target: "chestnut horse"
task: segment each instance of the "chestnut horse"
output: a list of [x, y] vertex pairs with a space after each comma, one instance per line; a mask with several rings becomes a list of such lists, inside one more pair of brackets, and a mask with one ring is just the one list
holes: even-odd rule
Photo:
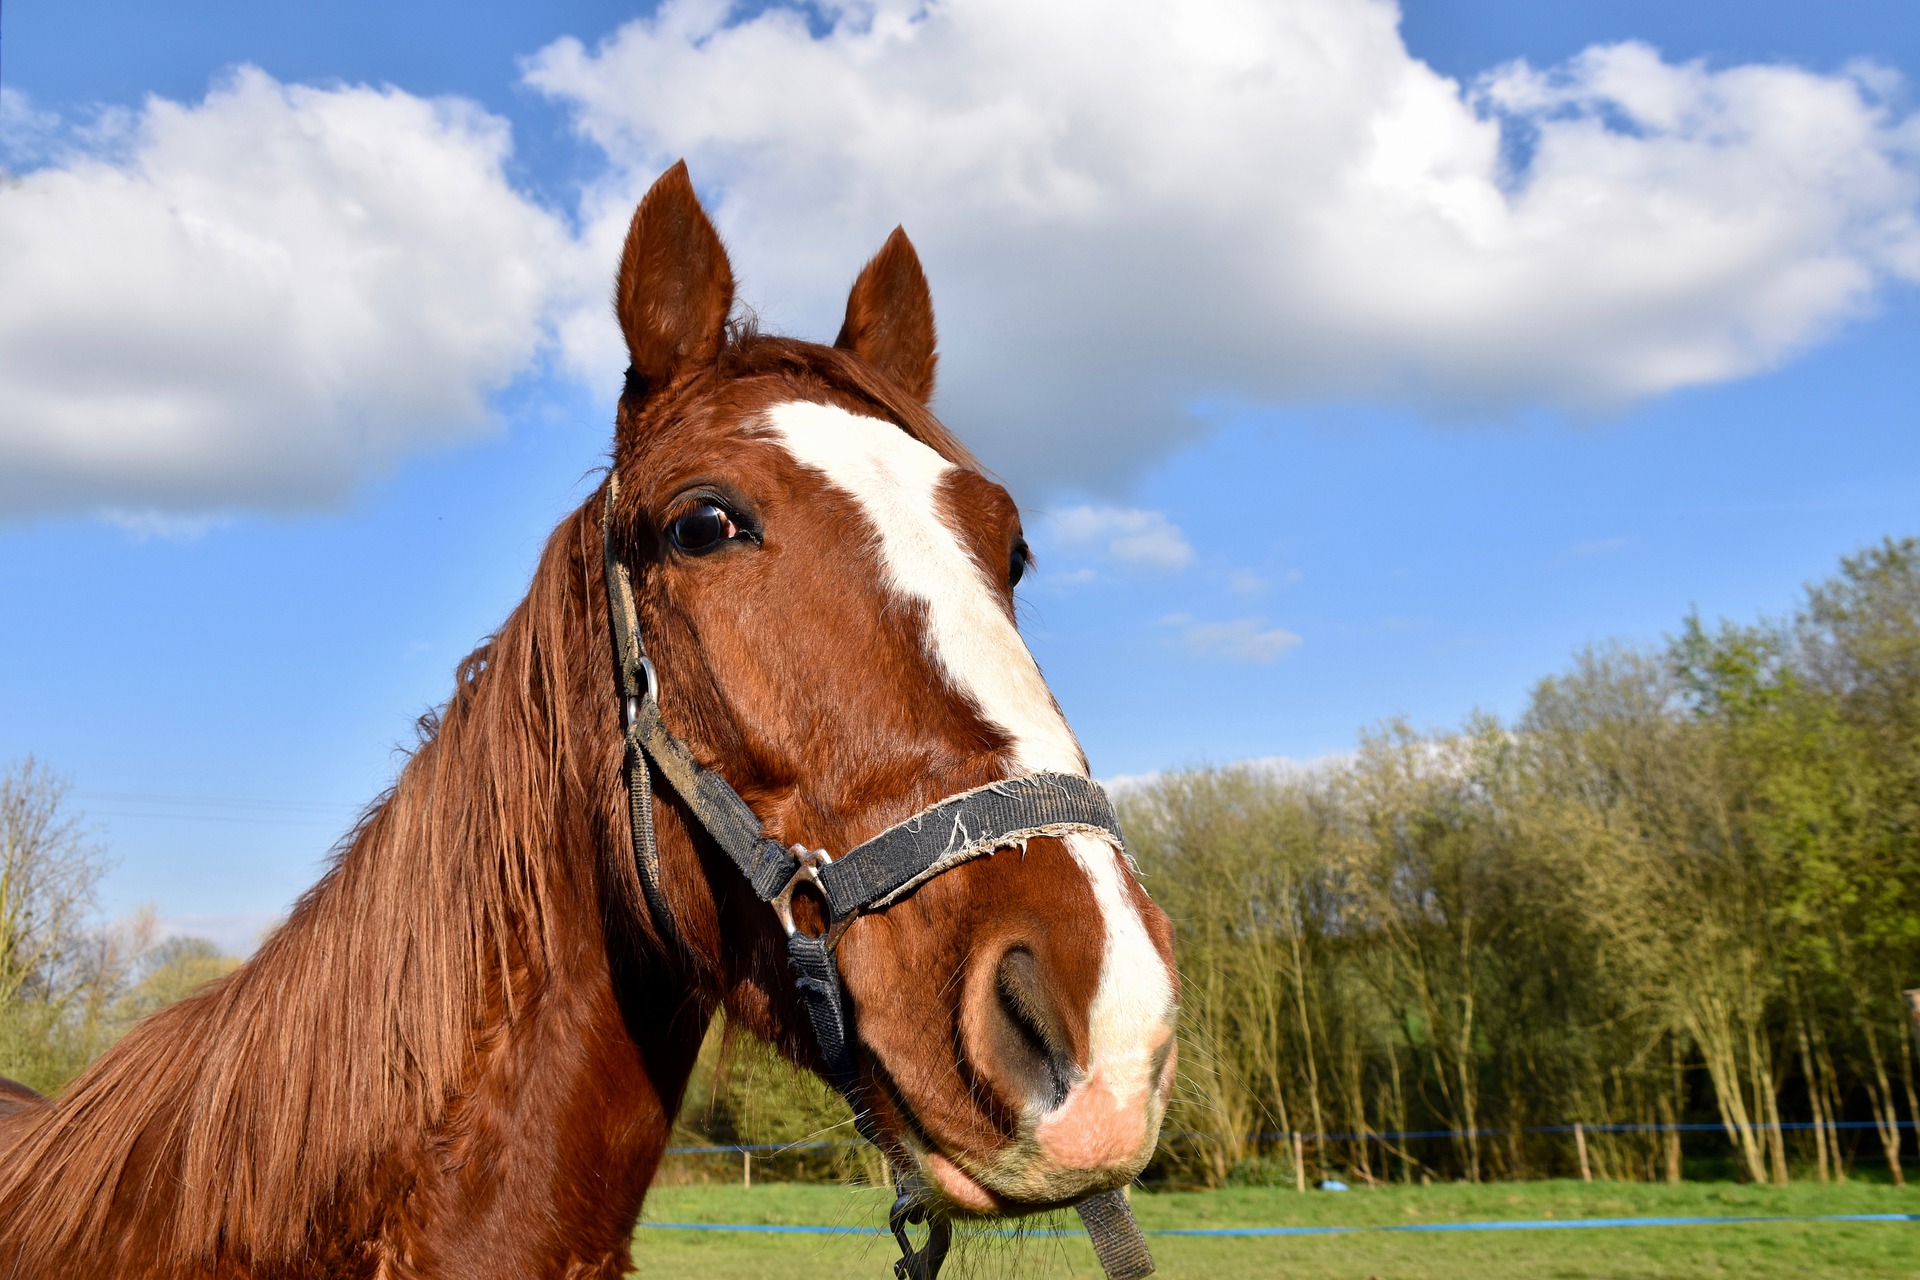
[[[669, 787], [655, 792], [659, 887], [649, 896], [635, 871], [602, 566], [602, 489], [548, 540], [524, 602], [459, 668], [454, 690], [385, 798], [367, 813], [328, 872], [246, 965], [200, 994], [145, 1019], [62, 1093], [0, 1114], [0, 1278], [613, 1278], [631, 1269], [630, 1239], [705, 1031], [717, 1010], [810, 1068], [822, 1065], [789, 972], [781, 926]], [[635, 212], [614, 295], [631, 362], [612, 442], [610, 532], [625, 549], [666, 723], [781, 842], [843, 852], [947, 795], [1040, 771], [1086, 774], [1085, 758], [1015, 627], [1013, 588], [1028, 559], [1015, 504], [928, 410], [936, 361], [931, 303], [916, 253], [898, 229], [858, 277], [833, 347], [764, 335], [731, 321], [732, 268], [681, 164], [658, 180]], [[1072, 835], [1036, 838], [948, 870], [846, 927], [837, 955], [857, 1024], [855, 1098], [894, 1166], [950, 1214], [1013, 1214], [1062, 1205], [1129, 1182], [1151, 1155], [1171, 1084], [1176, 991], [1169, 926], [1112, 842]]]

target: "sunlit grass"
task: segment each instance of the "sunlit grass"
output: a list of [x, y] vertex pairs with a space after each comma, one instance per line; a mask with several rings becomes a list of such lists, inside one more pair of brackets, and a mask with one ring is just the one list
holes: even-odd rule
[[[1213, 1239], [1154, 1236], [1152, 1245], [1163, 1276], [1220, 1278], [1502, 1280], [1542, 1277], [1910, 1277], [1920, 1274], [1920, 1224], [1794, 1221], [1703, 1226], [1443, 1234], [1368, 1232], [1339, 1236]], [[1556, 1182], [1356, 1190], [1341, 1194], [1247, 1187], [1203, 1193], [1135, 1193], [1136, 1214], [1146, 1229], [1224, 1226], [1389, 1226], [1409, 1223], [1635, 1217], [1920, 1213], [1920, 1191], [1859, 1180], [1839, 1187], [1808, 1183], [1776, 1188], [1712, 1182], [1671, 1185]], [[842, 1236], [771, 1235], [641, 1229], [635, 1254], [644, 1277], [716, 1280], [769, 1276], [890, 1276], [895, 1248], [882, 1233], [889, 1193], [836, 1186], [774, 1184], [661, 1188], [648, 1200], [647, 1221], [842, 1225]], [[945, 1276], [1098, 1280], [1098, 1267], [1069, 1214], [1057, 1236], [1038, 1223], [1021, 1238], [964, 1231]]]

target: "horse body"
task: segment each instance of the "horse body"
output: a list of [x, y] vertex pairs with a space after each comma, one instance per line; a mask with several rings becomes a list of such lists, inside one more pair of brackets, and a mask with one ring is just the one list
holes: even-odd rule
[[[461, 668], [453, 697], [328, 873], [250, 962], [206, 991], [140, 1023], [61, 1095], [0, 1116], [0, 1277], [585, 1277], [618, 1275], [706, 1026], [717, 1009], [808, 1067], [820, 1064], [786, 969], [781, 929], [670, 790], [656, 798], [660, 890], [672, 921], [653, 918], [630, 854], [596, 495], [553, 533], [522, 605]], [[702, 761], [721, 772], [780, 841], [842, 852], [943, 797], [1027, 771], [1086, 771], [1079, 748], [1013, 626], [1011, 587], [1025, 556], [1015, 505], [926, 410], [934, 366], [932, 312], [913, 250], [898, 231], [856, 282], [841, 337], [831, 349], [730, 327], [732, 272], [680, 166], [642, 201], [624, 253], [615, 301], [633, 362], [616, 426], [614, 531], [630, 564], [666, 719]], [[1087, 836], [1042, 837], [950, 870], [845, 930], [838, 963], [858, 1017], [859, 1103], [895, 1165], [951, 1212], [1026, 1212], [1124, 1183], [1149, 1157], [1173, 1072], [1171, 934], [1116, 848]]]

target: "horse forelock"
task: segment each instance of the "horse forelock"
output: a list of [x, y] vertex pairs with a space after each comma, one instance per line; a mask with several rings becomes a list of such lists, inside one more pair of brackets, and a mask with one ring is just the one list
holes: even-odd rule
[[959, 468], [985, 473], [980, 461], [913, 393], [847, 351], [788, 337], [763, 333], [749, 320], [731, 324], [714, 365], [690, 371], [678, 384], [653, 389], [631, 379], [620, 401], [614, 454], [617, 469], [625, 458], [648, 458], [662, 438], [670, 438], [678, 449], [710, 450], [727, 428], [751, 416], [752, 412], [794, 398], [836, 404], [856, 412], [881, 417]]

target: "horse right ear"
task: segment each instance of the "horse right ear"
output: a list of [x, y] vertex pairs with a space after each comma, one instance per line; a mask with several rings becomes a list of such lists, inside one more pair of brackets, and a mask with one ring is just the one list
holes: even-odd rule
[[733, 298], [733, 275], [721, 240], [700, 204], [683, 159], [659, 177], [637, 207], [626, 239], [615, 289], [615, 310], [628, 347], [632, 371], [643, 382], [642, 393], [665, 387], [684, 371], [713, 363], [721, 348]]

